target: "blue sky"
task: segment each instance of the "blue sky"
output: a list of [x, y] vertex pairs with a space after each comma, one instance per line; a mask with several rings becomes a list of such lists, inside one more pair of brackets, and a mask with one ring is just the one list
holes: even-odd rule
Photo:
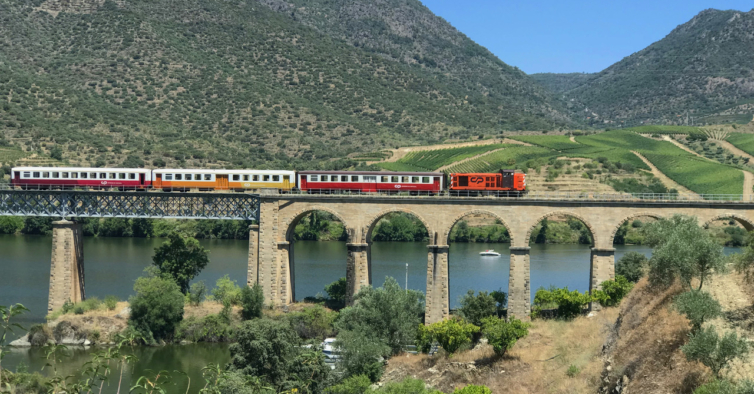
[[604, 0], [598, 1], [574, 0], [421, 0], [423, 4], [481, 45], [487, 48], [505, 62], [528, 73], [549, 72], [598, 72], [627, 56], [665, 37], [672, 29], [686, 22], [701, 11], [708, 8], [748, 11], [754, 8], [754, 0]]

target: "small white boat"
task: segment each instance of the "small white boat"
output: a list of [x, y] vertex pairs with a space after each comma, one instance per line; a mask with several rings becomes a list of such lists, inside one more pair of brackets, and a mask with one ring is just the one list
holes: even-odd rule
[[493, 256], [497, 257], [501, 256], [501, 254], [491, 249], [480, 252], [481, 257], [482, 256]]

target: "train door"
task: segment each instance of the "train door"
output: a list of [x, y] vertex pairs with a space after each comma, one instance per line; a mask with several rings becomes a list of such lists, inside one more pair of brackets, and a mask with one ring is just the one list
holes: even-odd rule
[[502, 170], [502, 187], [505, 189], [512, 189], [514, 185], [513, 186], [514, 178], [514, 171], [512, 170]]
[[216, 175], [216, 181], [217, 189], [226, 190], [229, 188], [229, 182], [227, 173], [222, 175]]
[[441, 178], [439, 177], [434, 177], [433, 188], [433, 192], [440, 192], [442, 189], [441, 182]]
[[155, 178], [153, 181], [153, 187], [156, 189], [162, 188], [162, 174], [157, 173], [156, 175], [155, 173]]
[[143, 187], [145, 184], [145, 175], [144, 173], [140, 173], [139, 175], [140, 185]]
[[290, 180], [290, 176], [288, 175], [283, 175], [283, 190], [289, 190], [291, 189]]
[[377, 177], [375, 176], [363, 176], [364, 181], [364, 185], [363, 190], [366, 192], [375, 192], [377, 191], [377, 187], [376, 183], [377, 181]]

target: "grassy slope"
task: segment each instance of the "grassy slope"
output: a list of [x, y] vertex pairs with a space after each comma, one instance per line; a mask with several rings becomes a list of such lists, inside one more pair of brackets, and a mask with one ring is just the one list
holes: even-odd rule
[[396, 162], [388, 163], [380, 163], [379, 166], [385, 169], [397, 171], [401, 168], [413, 168], [421, 170], [428, 170], [433, 171], [444, 166], [497, 149], [512, 146], [504, 144], [491, 144], [485, 145], [433, 150], [411, 152]]
[[727, 141], [743, 151], [751, 155], [754, 155], [754, 134], [735, 133], [731, 133], [726, 140]]

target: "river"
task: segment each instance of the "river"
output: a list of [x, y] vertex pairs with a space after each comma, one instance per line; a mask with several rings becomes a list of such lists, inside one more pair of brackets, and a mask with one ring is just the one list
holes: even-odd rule
[[[21, 303], [32, 311], [18, 321], [25, 326], [44, 321], [49, 285], [51, 238], [47, 236], [3, 235], [0, 239], [0, 305]], [[154, 248], [162, 243], [162, 239], [115, 238], [88, 238], [84, 239], [85, 283], [87, 296], [103, 298], [108, 295], [114, 295], [124, 300], [133, 293], [134, 281], [150, 263]], [[451, 245], [449, 257], [450, 296], [451, 308], [456, 308], [460, 297], [470, 289], [490, 291], [500, 289], [507, 292], [509, 263], [508, 244], [455, 243]], [[531, 248], [531, 297], [538, 288], [553, 285], [583, 291], [588, 290], [590, 250], [586, 245], [536, 245]], [[346, 275], [346, 245], [342, 242], [296, 242], [294, 246], [295, 266], [295, 293], [298, 300], [324, 292], [324, 286]], [[226, 344], [196, 344], [135, 349], [138, 360], [128, 375], [140, 376], [147, 370], [185, 370], [193, 382], [191, 392], [199, 392], [202, 367], [209, 363], [226, 363], [229, 358]], [[386, 276], [393, 276], [403, 287], [407, 278], [409, 288], [424, 292], [426, 287], [427, 251], [425, 243], [373, 243], [372, 250], [373, 284], [382, 285]], [[195, 280], [202, 280], [212, 288], [216, 280], [226, 274], [240, 285], [245, 283], [249, 242], [234, 240], [201, 240], [201, 244], [210, 251], [210, 263]], [[45, 364], [41, 350], [15, 350], [3, 360], [3, 366], [13, 370], [21, 364], [27, 365], [30, 371], [39, 371]], [[76, 350], [62, 367], [65, 373], [72, 373], [88, 359], [91, 351]], [[630, 250], [650, 255], [651, 251], [648, 247], [616, 245], [616, 260]], [[494, 249], [503, 255], [497, 258], [478, 256], [483, 249]], [[177, 380], [185, 390], [186, 377]], [[726, 248], [727, 253], [737, 249]]]

